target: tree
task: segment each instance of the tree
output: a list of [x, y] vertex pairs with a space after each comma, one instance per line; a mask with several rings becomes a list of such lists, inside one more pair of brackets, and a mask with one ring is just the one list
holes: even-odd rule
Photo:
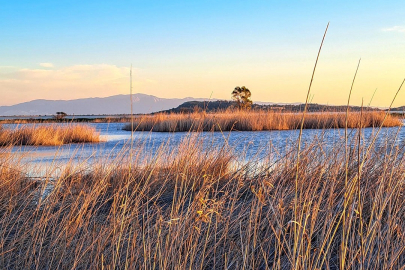
[[66, 117], [68, 115], [64, 112], [56, 112], [55, 118], [59, 120], [60, 120]]
[[251, 93], [249, 89], [244, 86], [240, 87], [238, 86], [233, 90], [232, 95], [232, 99], [236, 101], [239, 108], [242, 109], [250, 109], [252, 105], [252, 100], [250, 99], [251, 95]]

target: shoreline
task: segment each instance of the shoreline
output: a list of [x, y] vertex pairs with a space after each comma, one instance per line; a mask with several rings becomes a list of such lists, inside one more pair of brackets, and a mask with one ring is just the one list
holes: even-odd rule
[[376, 127], [395, 127], [403, 125], [402, 120], [398, 117], [382, 112], [350, 112], [346, 118], [346, 113], [341, 112], [325, 113], [314, 113], [306, 114], [304, 123], [302, 123], [303, 114], [299, 113], [277, 113], [270, 111], [221, 111], [223, 112], [212, 113], [198, 112], [183, 114], [166, 114], [164, 113], [139, 117], [133, 119], [133, 123], [129, 123], [124, 126], [123, 130], [130, 131], [173, 132], [206, 131], [259, 131], [282, 130], [311, 129], [359, 128]]

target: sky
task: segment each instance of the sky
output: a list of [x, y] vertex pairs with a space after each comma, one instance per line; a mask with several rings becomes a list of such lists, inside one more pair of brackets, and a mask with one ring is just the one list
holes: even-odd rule
[[[354, 86], [350, 104], [388, 107], [405, 76], [405, 6], [402, 1], [348, 1], [344, 0], [268, 1], [261, 0], [239, 1], [204, 0], [172, 1], [137, 0], [129, 1], [41, 1], [20, 1], [0, 0], [0, 105], [10, 105], [37, 99], [72, 99], [92, 97], [103, 97], [129, 93], [129, 74], [131, 63], [133, 67], [133, 92], [149, 94], [164, 98], [180, 98], [185, 97], [230, 99], [232, 90], [237, 86], [245, 86], [251, 90], [253, 101], [285, 103], [304, 102], [316, 57], [327, 23], [330, 24], [320, 56], [309, 100], [315, 103], [342, 105], [346, 104], [353, 77], [360, 57], [361, 62]], [[394, 106], [405, 105], [405, 86], [395, 101]]]

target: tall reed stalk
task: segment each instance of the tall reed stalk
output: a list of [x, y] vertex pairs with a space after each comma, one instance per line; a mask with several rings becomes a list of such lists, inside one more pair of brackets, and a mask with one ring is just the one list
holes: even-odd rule
[[[129, 175], [127, 160], [129, 148], [118, 156], [116, 161], [105, 163], [101, 160], [92, 165], [91, 172], [73, 164], [58, 177], [42, 181], [27, 178], [22, 164], [5, 153], [0, 155], [0, 269], [95, 269], [148, 268], [209, 269], [237, 268], [256, 269], [336, 269], [343, 261], [343, 269], [397, 269], [405, 264], [405, 207], [403, 203], [405, 191], [404, 173], [405, 169], [404, 143], [394, 138], [379, 138], [371, 154], [363, 161], [359, 149], [364, 149], [370, 141], [358, 140], [358, 134], [349, 135], [348, 159], [346, 163], [343, 137], [334, 144], [322, 136], [306, 142], [300, 156], [298, 187], [305, 186], [296, 193], [296, 155], [292, 150], [271, 160], [255, 159], [239, 163], [243, 154], [228, 146], [219, 149], [214, 145], [208, 147], [204, 138], [192, 133], [175, 149], [161, 147], [158, 153], [147, 156], [142, 148], [134, 148], [134, 157]], [[294, 258], [294, 223], [300, 232], [300, 258], [297, 262]], [[295, 195], [300, 203], [301, 223], [295, 223]], [[346, 241], [345, 261], [340, 258], [342, 241]], [[340, 221], [345, 210], [348, 215], [344, 227]], [[297, 145], [291, 144], [286, 149], [296, 149]], [[359, 161], [363, 162], [359, 176]], [[346, 164], [348, 181], [346, 186]]]

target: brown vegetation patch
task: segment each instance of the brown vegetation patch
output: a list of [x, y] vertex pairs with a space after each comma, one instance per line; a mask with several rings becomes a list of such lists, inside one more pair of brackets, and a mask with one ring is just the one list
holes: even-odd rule
[[[364, 156], [365, 146], [352, 144], [345, 159], [345, 145], [334, 145], [330, 151], [325, 152], [319, 139], [302, 151], [298, 172], [295, 153], [283, 156], [275, 163], [267, 163], [257, 166], [257, 160], [236, 168], [231, 161], [241, 155], [228, 148], [220, 150], [204, 150], [198, 141], [184, 142], [174, 153], [163, 149], [145, 163], [135, 158], [131, 163], [121, 161], [93, 166], [91, 172], [73, 166], [57, 179], [45, 178], [36, 186], [14, 170], [0, 169], [0, 269], [241, 269], [339, 269], [370, 269], [397, 269], [405, 264], [405, 181], [404, 146], [390, 147], [390, 142], [369, 156]], [[137, 157], [139, 153], [135, 149], [130, 157]]]
[[100, 140], [99, 134], [94, 128], [83, 125], [76, 125], [60, 126], [56, 125], [42, 126], [24, 126], [11, 130], [13, 129], [0, 128], [0, 146], [19, 145], [48, 146], [54, 146], [72, 143], [93, 143], [101, 141]]
[[[198, 112], [185, 114], [164, 114], [164, 113], [139, 117], [134, 118], [134, 130], [139, 131], [173, 132], [202, 131], [229, 131], [233, 130], [244, 131], [285, 130], [290, 130], [299, 128], [301, 124], [302, 114], [290, 113], [280, 113], [268, 111], [223, 111], [225, 112], [211, 113]], [[402, 126], [402, 121], [398, 118], [388, 114], [384, 122], [383, 121], [386, 115], [384, 112], [364, 112], [360, 118], [361, 112], [353, 112], [348, 114], [347, 123], [347, 128], [358, 128], [361, 121], [361, 127], [378, 127], [382, 125], [385, 127]], [[326, 113], [313, 113], [307, 114], [305, 120], [303, 128], [308, 129], [341, 128], [345, 128], [346, 122], [346, 113]], [[124, 130], [131, 130], [131, 124], [124, 126]]]

